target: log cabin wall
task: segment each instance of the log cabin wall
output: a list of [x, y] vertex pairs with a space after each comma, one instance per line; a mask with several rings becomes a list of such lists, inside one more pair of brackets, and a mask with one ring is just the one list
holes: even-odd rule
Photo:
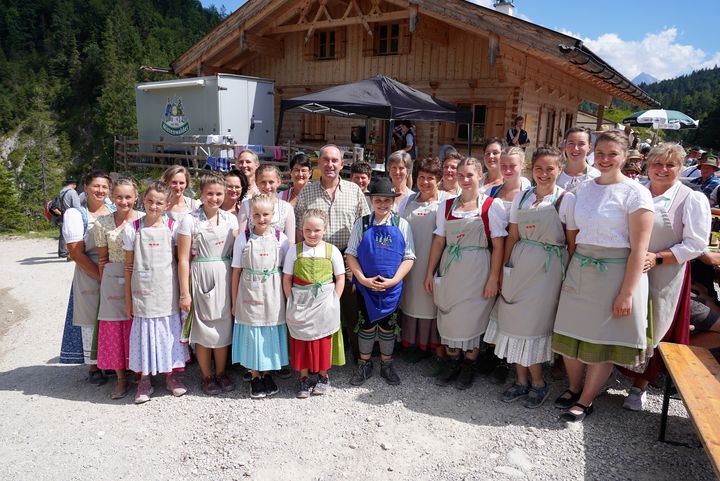
[[[532, 148], [544, 145], [558, 145], [565, 130], [574, 123], [579, 103], [584, 99], [602, 105], [610, 105], [612, 87], [587, 72], [572, 67], [567, 61], [559, 59], [558, 44], [575, 40], [484, 8], [453, 0], [444, 3], [421, 0], [411, 4], [400, 0], [307, 0], [302, 4], [276, 0], [252, 0], [175, 61], [174, 66], [181, 75], [205, 75], [222, 72], [274, 79], [276, 87], [275, 106], [277, 120], [281, 100], [378, 75], [386, 75], [449, 102], [469, 108], [475, 112], [475, 123], [469, 132], [453, 124], [416, 122], [419, 156], [436, 153], [439, 146], [449, 142], [464, 152], [467, 134], [479, 142], [482, 137], [503, 136], [515, 115], [524, 114]], [[349, 145], [352, 126], [365, 124], [364, 120], [286, 112], [280, 136], [281, 143], [291, 140], [301, 143], [318, 145], [327, 142]], [[385, 53], [377, 46], [380, 38], [386, 38]], [[395, 45], [389, 49], [392, 24]]]

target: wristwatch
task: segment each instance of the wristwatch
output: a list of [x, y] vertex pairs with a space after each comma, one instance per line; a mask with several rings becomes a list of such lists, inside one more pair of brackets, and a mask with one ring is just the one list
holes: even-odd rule
[[662, 265], [664, 261], [664, 260], [661, 254], [657, 253], [656, 256], [656, 265]]

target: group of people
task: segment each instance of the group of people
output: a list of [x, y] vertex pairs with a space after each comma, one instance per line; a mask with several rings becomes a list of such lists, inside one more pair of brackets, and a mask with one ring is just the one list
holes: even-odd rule
[[[662, 339], [688, 343], [690, 283], [688, 261], [704, 255], [710, 231], [710, 208], [706, 197], [679, 182], [686, 152], [679, 145], [667, 142], [652, 148], [647, 157], [648, 182], [645, 186], [622, 174], [630, 144], [622, 131], [603, 132], [592, 146], [589, 130], [571, 127], [565, 135], [564, 152], [550, 146], [534, 149], [531, 162], [532, 182], [524, 177], [525, 153], [519, 140], [509, 147], [503, 139], [487, 139], [482, 160], [449, 151], [444, 160], [428, 156], [415, 164], [406, 150], [393, 153], [386, 161], [387, 176], [377, 177], [363, 162], [351, 165], [350, 182], [340, 177], [344, 162], [339, 147], [324, 145], [318, 159], [319, 181], [310, 182], [311, 163], [302, 153], [289, 161], [293, 185], [279, 194], [280, 174], [276, 167], [260, 164], [252, 150], [240, 154], [235, 172], [201, 174], [197, 201], [183, 195], [191, 180], [185, 168], [173, 167], [143, 192], [142, 211], [134, 208], [139, 193], [132, 181], [94, 173], [85, 181], [86, 204], [65, 213], [63, 231], [76, 267], [63, 342], [63, 357], [91, 363], [90, 382], [104, 383], [103, 370], [116, 370], [118, 380], [110, 396], [121, 399], [128, 391], [127, 369], [140, 376], [134, 402], [150, 400], [153, 374], [165, 374], [167, 390], [178, 396], [187, 391], [178, 374], [189, 360], [191, 346], [202, 373], [202, 391], [211, 395], [236, 388], [225, 367], [238, 363], [249, 371], [251, 398], [263, 398], [279, 392], [273, 376], [288, 365], [298, 372], [296, 397], [325, 394], [330, 388], [330, 367], [344, 364], [347, 344], [356, 364], [349, 384], [360, 386], [374, 374], [373, 352], [377, 342], [381, 376], [391, 386], [401, 382], [392, 358], [398, 342], [428, 360], [423, 372], [441, 386], [472, 387], [480, 351], [488, 345], [497, 357], [515, 365], [515, 382], [500, 395], [505, 402], [523, 400], [527, 409], [540, 407], [551, 393], [542, 365], [562, 357], [569, 386], [554, 402], [567, 422], [581, 421], [595, 410], [593, 402], [616, 365], [636, 379], [625, 406], [641, 409], [647, 384], [655, 379], [661, 365], [653, 350]], [[416, 175], [416, 192], [407, 187], [413, 170]], [[116, 211], [110, 212], [104, 201], [109, 194]], [[594, 150], [594, 167], [586, 161]]]

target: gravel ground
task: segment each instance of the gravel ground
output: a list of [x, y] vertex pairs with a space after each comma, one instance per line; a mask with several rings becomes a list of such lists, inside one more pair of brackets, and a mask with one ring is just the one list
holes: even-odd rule
[[[567, 426], [557, 420], [558, 411], [549, 404], [533, 411], [499, 401], [500, 388], [479, 377], [472, 389], [439, 388], [418, 374], [419, 367], [397, 362], [402, 385], [388, 387], [378, 373], [361, 388], [349, 387], [350, 366], [331, 370], [333, 389], [327, 396], [296, 401], [293, 380], [278, 380], [281, 391], [274, 399], [250, 400], [248, 385], [240, 382], [238, 370], [232, 373], [240, 385], [237, 391], [210, 399], [200, 394], [198, 366], [190, 366], [185, 375], [190, 393], [178, 399], [168, 394], [159, 378], [155, 382], [156, 394], [147, 405], [133, 406], [131, 396], [119, 401], [110, 401], [111, 382], [99, 388], [85, 383], [85, 367], [56, 364], [73, 265], [56, 258], [54, 240], [0, 239], [0, 402], [3, 407], [0, 476], [1, 480], [113, 480], [146, 478], [155, 480], [278, 479], [332, 480], [336, 479], [491, 480], [708, 480], [715, 479], [703, 449], [671, 446], [657, 442], [662, 397], [658, 390], [651, 390], [647, 410], [637, 414], [620, 409], [628, 381], [622, 380], [596, 401], [596, 412], [582, 425]], [[697, 444], [692, 426], [680, 401], [670, 402], [669, 438]], [[565, 387], [555, 383], [551, 400]]]

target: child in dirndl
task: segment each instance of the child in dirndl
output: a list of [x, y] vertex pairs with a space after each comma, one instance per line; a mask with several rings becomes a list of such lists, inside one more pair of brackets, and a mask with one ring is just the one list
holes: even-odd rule
[[240, 363], [251, 371], [251, 398], [256, 399], [272, 396], [279, 390], [270, 373], [288, 364], [288, 343], [285, 325], [285, 300], [280, 269], [288, 249], [288, 239], [286, 235], [271, 226], [277, 201], [274, 195], [257, 194], [249, 201], [251, 214], [252, 228], [239, 235], [235, 241], [232, 265], [232, 310], [235, 316], [232, 354], [234, 363]]
[[[327, 213], [317, 209], [308, 209], [302, 217], [302, 229], [304, 241], [288, 251], [283, 268], [283, 288], [287, 301], [287, 324], [290, 335], [290, 354], [292, 367], [300, 373], [296, 397], [302, 399], [315, 395], [322, 395], [329, 391], [330, 385], [328, 371], [332, 365], [344, 365], [343, 341], [340, 329], [340, 299], [345, 285], [345, 268], [342, 255], [336, 247], [323, 241], [328, 221]], [[317, 382], [312, 386], [309, 379], [309, 372], [318, 372]]]
[[166, 375], [166, 388], [175, 396], [182, 396], [187, 391], [184, 385], [173, 372], [183, 370], [189, 357], [187, 345], [181, 343], [182, 329], [178, 303], [178, 288], [177, 267], [174, 259], [176, 223], [165, 214], [171, 192], [165, 184], [155, 181], [145, 191], [143, 203], [146, 216], [127, 225], [123, 234], [123, 247], [125, 251], [125, 300], [127, 316], [134, 319], [130, 333], [129, 360], [129, 369], [142, 375], [136, 391], [135, 403], [139, 404], [149, 401], [153, 391], [150, 376], [162, 373]]
[[[235, 385], [225, 371], [233, 328], [230, 305], [230, 271], [231, 254], [238, 227], [236, 216], [221, 209], [225, 194], [225, 179], [218, 173], [207, 173], [200, 177], [200, 185], [202, 204], [179, 222], [177, 239], [180, 298], [180, 310], [189, 314], [190, 326], [189, 342], [193, 345], [202, 375], [201, 388], [206, 395], [214, 395], [235, 390]], [[212, 371], [213, 359], [215, 363], [215, 376]]]
[[353, 283], [356, 284], [361, 317], [358, 323], [358, 333], [360, 357], [357, 368], [350, 381], [352, 385], [360, 386], [373, 374], [372, 351], [377, 337], [381, 356], [381, 375], [389, 385], [399, 385], [400, 379], [393, 365], [393, 353], [396, 336], [399, 331], [396, 312], [401, 298], [404, 278], [413, 266], [415, 259], [412, 232], [407, 221], [393, 211], [395, 197], [399, 196], [389, 178], [382, 177], [372, 183], [368, 192], [374, 209], [373, 214], [359, 218], [353, 227], [346, 252], [348, 265], [353, 274]]
[[125, 226], [144, 216], [144, 213], [135, 211], [133, 207], [138, 197], [137, 187], [131, 179], [120, 178], [113, 183], [112, 198], [117, 212], [98, 218], [94, 229], [95, 243], [98, 248], [99, 258], [98, 264], [101, 278], [100, 289], [100, 304], [98, 314], [98, 351], [97, 356], [98, 368], [102, 370], [115, 370], [117, 381], [111, 395], [111, 399], [120, 399], [126, 396], [128, 389], [126, 371], [129, 367], [129, 343], [132, 320], [127, 314], [125, 307], [125, 252], [123, 248], [123, 235]]

